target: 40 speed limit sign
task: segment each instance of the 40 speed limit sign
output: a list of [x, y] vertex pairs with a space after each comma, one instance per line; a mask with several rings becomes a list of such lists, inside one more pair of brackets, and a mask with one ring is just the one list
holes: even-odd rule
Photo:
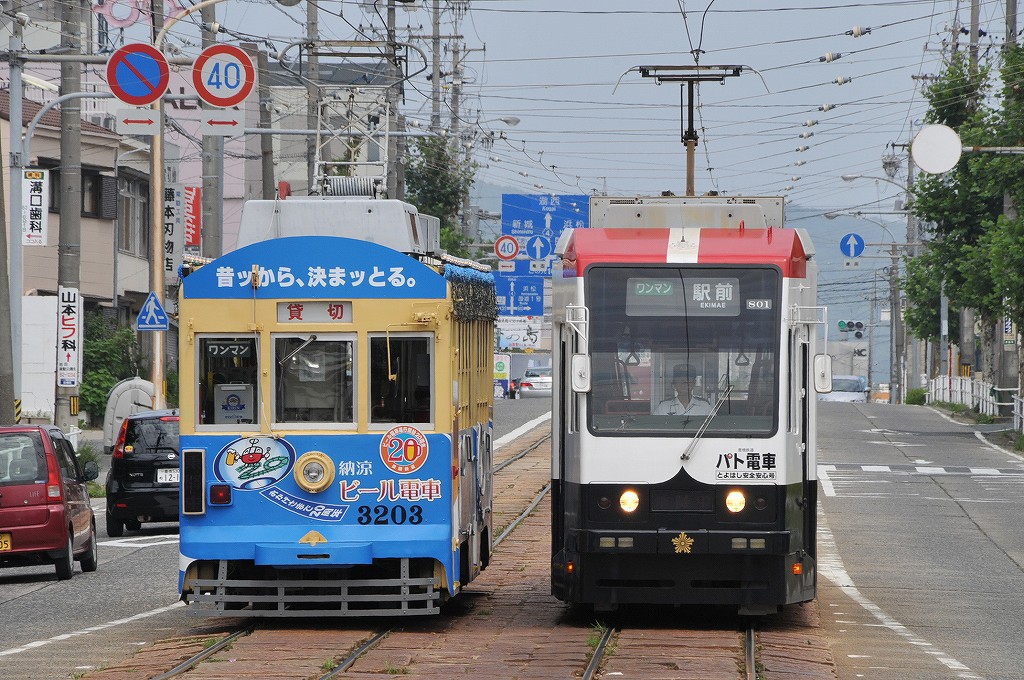
[[494, 247], [496, 256], [502, 260], [511, 260], [515, 259], [519, 252], [520, 248], [518, 240], [514, 237], [509, 235], [503, 235], [496, 240]]
[[225, 108], [234, 106], [240, 103], [251, 93], [255, 79], [255, 70], [251, 59], [245, 51], [233, 45], [225, 44], [218, 44], [205, 49], [195, 61], [192, 72], [193, 83], [200, 98], [205, 102], [213, 106]]

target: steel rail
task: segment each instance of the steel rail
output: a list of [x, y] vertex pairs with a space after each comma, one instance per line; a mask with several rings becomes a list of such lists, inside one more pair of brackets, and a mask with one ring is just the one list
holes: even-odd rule
[[193, 667], [230, 644], [240, 637], [250, 634], [254, 630], [255, 626], [249, 626], [229, 635], [213, 645], [183, 662], [165, 673], [155, 677], [151, 680], [166, 680], [181, 674], [192, 669]]
[[754, 625], [746, 627], [744, 643], [745, 665], [745, 680], [758, 680], [756, 661], [756, 654], [755, 634]]
[[551, 485], [549, 482], [537, 495], [528, 507], [514, 520], [505, 528], [493, 542], [493, 547], [497, 547], [526, 517], [528, 517], [539, 504], [544, 497], [550, 491]]
[[539, 440], [525, 449], [500, 463], [492, 467], [492, 474], [499, 472], [509, 465], [519, 460], [529, 453], [535, 450], [542, 444], [548, 441], [550, 441], [551, 435], [547, 434]]
[[605, 630], [594, 651], [582, 677], [583, 680], [592, 680], [594, 679], [603, 659], [605, 650], [615, 630], [612, 626], [605, 629]]
[[377, 633], [372, 636], [365, 642], [352, 652], [336, 667], [326, 674], [320, 677], [319, 680], [328, 680], [345, 671], [354, 664], [357, 659], [375, 646], [392, 633], [394, 629], [388, 628]]

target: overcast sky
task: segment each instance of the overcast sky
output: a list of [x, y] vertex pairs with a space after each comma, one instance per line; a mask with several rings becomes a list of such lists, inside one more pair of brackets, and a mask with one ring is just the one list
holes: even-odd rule
[[[884, 175], [881, 157], [896, 153], [904, 165], [895, 182], [906, 182], [906, 153], [903, 147], [919, 128], [926, 109], [922, 78], [939, 73], [957, 26], [969, 23], [969, 1], [945, 0], [632, 0], [628, 2], [605, 0], [443, 0], [442, 34], [465, 36], [463, 123], [508, 134], [488, 150], [478, 143], [473, 150], [483, 181], [526, 193], [652, 193], [685, 191], [685, 150], [680, 141], [681, 87], [674, 83], [659, 85], [635, 71], [641, 65], [692, 65], [698, 47], [700, 65], [743, 66], [741, 76], [699, 86], [695, 124], [700, 137], [695, 166], [696, 191], [749, 195], [785, 193], [795, 204], [830, 210], [891, 210], [899, 188], [867, 179], [844, 183], [843, 174]], [[303, 36], [306, 4], [288, 8], [261, 0], [230, 0], [217, 5], [218, 19], [228, 31], [220, 40], [266, 39], [278, 48]], [[331, 40], [368, 36], [384, 24], [366, 0], [320, 1], [320, 36]], [[1003, 44], [1005, 0], [981, 0], [982, 52]], [[411, 11], [398, 10], [399, 40], [430, 34], [429, 0], [420, 0]], [[430, 122], [429, 84], [422, 75], [408, 83], [403, 111], [412, 119]], [[184, 25], [172, 35], [186, 52], [198, 50]], [[521, 120], [514, 128], [496, 120], [510, 115]], [[451, 72], [451, 49], [447, 49], [442, 70]], [[423, 66], [415, 52], [411, 52], [410, 69]], [[427, 53], [430, 43], [412, 38]], [[453, 78], [443, 78], [448, 93]]]

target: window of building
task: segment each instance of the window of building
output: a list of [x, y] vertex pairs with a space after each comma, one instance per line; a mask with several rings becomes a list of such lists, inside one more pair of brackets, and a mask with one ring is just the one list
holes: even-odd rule
[[139, 257], [148, 258], [150, 254], [151, 222], [149, 203], [149, 182], [142, 179], [122, 176], [120, 182], [118, 220], [118, 250]]

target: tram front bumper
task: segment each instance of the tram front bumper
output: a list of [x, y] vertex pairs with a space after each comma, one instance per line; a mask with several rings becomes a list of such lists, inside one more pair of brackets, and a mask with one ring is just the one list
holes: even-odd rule
[[577, 552], [604, 554], [617, 553], [638, 554], [756, 554], [783, 555], [791, 552], [791, 531], [751, 531], [658, 529], [653, 531], [621, 531], [589, 530], [570, 533], [570, 548]]

